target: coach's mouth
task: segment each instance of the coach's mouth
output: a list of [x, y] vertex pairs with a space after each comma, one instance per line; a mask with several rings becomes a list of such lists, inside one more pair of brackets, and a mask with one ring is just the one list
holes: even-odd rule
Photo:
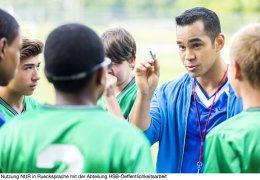
[[186, 66], [186, 69], [189, 71], [196, 71], [196, 69], [200, 66], [198, 65], [188, 65], [190, 66]]

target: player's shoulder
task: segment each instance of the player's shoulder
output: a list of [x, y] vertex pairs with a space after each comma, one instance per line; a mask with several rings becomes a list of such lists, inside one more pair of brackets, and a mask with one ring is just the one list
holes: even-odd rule
[[123, 120], [113, 114], [109, 112], [106, 111], [102, 113], [104, 113], [107, 115], [107, 119], [105, 119], [104, 124], [105, 127], [106, 125], [108, 129], [109, 128], [111, 132], [117, 133], [119, 137], [123, 139], [127, 139], [135, 141], [142, 141], [145, 139], [146, 139], [143, 132], [138, 128], [132, 124], [127, 121], [128, 120]]
[[40, 105], [41, 103], [37, 100], [34, 98], [30, 96], [24, 96], [25, 103], [35, 104]]
[[236, 134], [235, 132], [239, 131], [242, 133], [244, 130], [245, 129], [241, 123], [243, 122], [246, 115], [246, 113], [245, 112], [241, 112], [241, 113], [234, 116], [228, 119], [215, 127], [211, 130], [207, 136], [207, 139], [217, 138], [220, 139], [224, 139], [232, 137], [235, 133]]

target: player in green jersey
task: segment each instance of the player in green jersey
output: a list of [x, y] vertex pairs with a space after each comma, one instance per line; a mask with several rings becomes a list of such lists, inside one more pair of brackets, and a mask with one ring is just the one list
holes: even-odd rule
[[24, 38], [22, 44], [20, 55], [20, 63], [18, 67], [17, 73], [7, 86], [0, 88], [0, 109], [4, 115], [6, 121], [8, 121], [17, 115], [26, 111], [30, 111], [36, 109], [40, 106], [40, 103], [28, 96], [32, 95], [37, 86], [37, 83], [40, 78], [39, 73], [40, 62], [39, 55], [42, 51], [43, 47], [43, 43], [38, 40], [32, 40]]
[[0, 134], [0, 171], [7, 173], [104, 173], [147, 173], [154, 172], [154, 169], [150, 152], [149, 144], [141, 131], [137, 128], [124, 121], [120, 121], [118, 117], [96, 106], [96, 101], [103, 93], [106, 81], [107, 66], [112, 62], [108, 59], [104, 59], [104, 49], [101, 40], [93, 30], [81, 24], [65, 24], [52, 31], [46, 40], [44, 52], [45, 62], [45, 73], [49, 81], [54, 85], [56, 96], [56, 105], [50, 106], [44, 106], [38, 111], [27, 112], [15, 117], [14, 120], [2, 127]]
[[13, 16], [1, 9], [0, 10], [0, 85], [5, 87], [14, 76], [18, 65], [19, 63], [19, 57], [21, 45], [22, 44], [21, 39], [20, 32], [20, 28], [18, 23]]
[[103, 33], [102, 38], [103, 43], [105, 48], [105, 52], [106, 56], [112, 60], [112, 65], [107, 74], [108, 78], [104, 94], [100, 100], [98, 101], [98, 105], [110, 111], [123, 119], [127, 119], [136, 98], [137, 89], [134, 76], [132, 72], [135, 65], [136, 53], [136, 44], [134, 39], [129, 32], [122, 28], [114, 28], [116, 29], [111, 29]]
[[[19, 25], [13, 16], [1, 9], [0, 10], [0, 86], [6, 86], [9, 82], [14, 76], [16, 72], [18, 64], [19, 64], [19, 56], [20, 50], [19, 52], [22, 43], [21, 42], [20, 30]], [[5, 123], [5, 119], [3, 114], [0, 109], [0, 126]]]
[[260, 23], [249, 25], [237, 32], [233, 39], [230, 52], [231, 58], [229, 73], [229, 80], [231, 85], [234, 89], [237, 96], [241, 97], [244, 105], [244, 111], [240, 114], [221, 124], [208, 134], [206, 140], [206, 149], [205, 153], [206, 161], [205, 172], [218, 173], [260, 173], [260, 145], [259, 141], [260, 137], [260, 78]]

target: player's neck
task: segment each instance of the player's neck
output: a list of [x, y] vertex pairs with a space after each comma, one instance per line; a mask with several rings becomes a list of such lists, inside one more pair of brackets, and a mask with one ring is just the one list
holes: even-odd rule
[[79, 95], [82, 93], [77, 94], [73, 93], [69, 93], [59, 92], [56, 91], [56, 105], [60, 105], [64, 106], [68, 105], [76, 105], [80, 106], [80, 105], [84, 106], [88, 106], [91, 107], [95, 106], [95, 102], [93, 98], [91, 96], [83, 95]]
[[116, 94], [116, 96], [121, 93], [121, 92], [130, 82], [133, 78], [134, 76], [132, 73], [127, 80], [121, 84], [117, 86], [116, 86], [115, 90]]
[[[210, 96], [215, 93], [219, 85], [221, 80], [222, 80], [224, 75], [227, 70], [227, 64], [223, 63], [225, 62], [221, 60], [217, 62], [216, 62], [214, 66], [206, 73], [202, 76], [196, 78], [199, 83], [208, 96]], [[225, 81], [226, 77], [225, 78], [223, 82]]]
[[21, 94], [8, 88], [9, 87], [1, 87], [0, 90], [0, 97], [9, 104], [12, 108], [18, 112], [20, 112], [24, 109], [23, 108], [24, 95]]
[[240, 87], [239, 92], [240, 90], [239, 95], [242, 99], [243, 103], [243, 108], [245, 109], [258, 107], [259, 109], [260, 105], [260, 89], [257, 89], [253, 88], [249, 85], [245, 83], [238, 86]]

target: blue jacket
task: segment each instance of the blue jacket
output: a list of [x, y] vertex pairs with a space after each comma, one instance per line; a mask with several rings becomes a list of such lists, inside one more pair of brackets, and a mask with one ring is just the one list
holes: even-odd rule
[[[156, 168], [158, 173], [177, 173], [181, 172], [182, 163], [184, 155], [184, 151], [186, 135], [187, 123], [188, 116], [194, 82], [194, 79], [187, 74], [178, 79], [163, 84], [155, 93], [150, 106], [151, 124], [149, 128], [144, 132], [152, 145], [159, 140], [159, 149]], [[229, 93], [230, 93], [227, 104], [227, 117], [229, 118], [241, 112], [243, 108], [241, 99], [236, 97], [233, 88], [229, 87]]]

